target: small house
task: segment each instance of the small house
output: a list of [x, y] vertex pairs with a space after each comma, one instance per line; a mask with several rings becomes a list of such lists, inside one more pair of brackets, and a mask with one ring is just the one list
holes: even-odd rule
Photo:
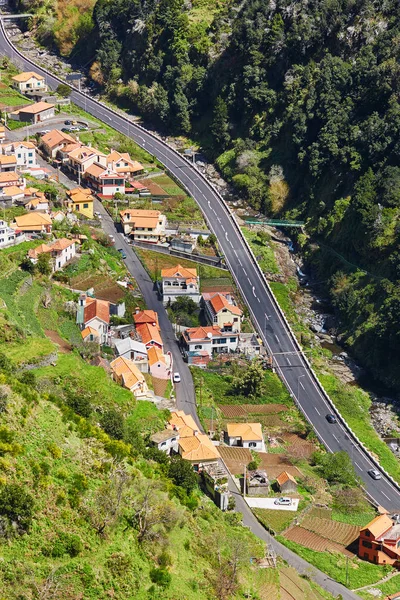
[[194, 469], [197, 471], [201, 470], [202, 466], [211, 463], [217, 463], [220, 459], [220, 455], [217, 449], [207, 435], [196, 432], [195, 435], [188, 437], [180, 438], [178, 444], [178, 449], [179, 453], [183, 459], [188, 461], [192, 464]]
[[49, 244], [42, 244], [39, 246], [28, 251], [28, 257], [33, 264], [37, 263], [39, 255], [45, 253], [50, 254], [52, 259], [53, 271], [57, 271], [61, 269], [76, 255], [75, 248], [75, 241], [63, 238], [55, 241]]
[[9, 227], [7, 222], [1, 219], [0, 220], [0, 249], [3, 248], [20, 243], [21, 242], [26, 240], [24, 232], [19, 231]]
[[11, 119], [32, 124], [36, 124], [51, 118], [54, 118], [55, 114], [55, 105], [44, 102], [38, 102], [13, 112], [9, 115]]
[[77, 187], [67, 191], [66, 207], [74, 212], [82, 215], [90, 219], [92, 219], [94, 215], [93, 206], [94, 202], [94, 198], [90, 190], [79, 187]]
[[26, 233], [51, 233], [52, 225], [51, 217], [48, 214], [34, 211], [27, 214], [19, 216], [16, 216], [10, 226]]
[[157, 243], [165, 237], [166, 216], [155, 210], [127, 209], [120, 212], [120, 219], [123, 230], [126, 235], [130, 235], [134, 240], [139, 241], [153, 243]]
[[115, 351], [117, 355], [133, 361], [141, 372], [146, 373], [148, 372], [148, 356], [145, 344], [133, 339], [129, 336], [123, 339], [116, 339], [114, 342]]
[[265, 452], [265, 446], [264, 437], [262, 431], [261, 423], [228, 423], [226, 432], [225, 433], [225, 437], [226, 441], [229, 446], [237, 446], [252, 449], [252, 450]]
[[72, 146], [77, 143], [75, 139], [69, 135], [57, 129], [54, 129], [41, 137], [39, 144], [43, 151], [48, 157], [52, 158], [56, 158], [58, 152], [62, 150], [68, 146], [70, 146], [72, 152]]
[[125, 194], [125, 179], [122, 175], [117, 173], [109, 168], [96, 163], [94, 163], [87, 168], [84, 173], [84, 177], [88, 185], [94, 189], [100, 196], [113, 198], [112, 197], [117, 193]]
[[218, 326], [214, 325], [212, 326], [188, 328], [182, 334], [182, 345], [187, 357], [193, 356], [200, 351], [206, 352], [210, 358], [215, 354], [235, 352], [238, 346], [238, 342], [239, 334], [235, 332], [226, 332]]
[[24, 72], [19, 74], [12, 77], [13, 87], [17, 89], [21, 93], [36, 91], [47, 92], [47, 86], [45, 82], [45, 78], [39, 74], [35, 72], [31, 71], [32, 72]]
[[247, 471], [246, 476], [246, 492], [248, 496], [264, 497], [268, 496], [270, 489], [270, 482], [268, 478], [267, 474], [265, 470], [256, 470], [252, 471]]
[[153, 346], [157, 347], [163, 351], [163, 343], [158, 322], [158, 314], [151, 310], [141, 311], [137, 309], [133, 315], [136, 331], [140, 337], [142, 342], [146, 347], [148, 349]]
[[241, 322], [243, 314], [241, 309], [236, 305], [231, 294], [218, 293], [205, 293], [202, 297], [202, 305], [205, 310], [205, 314], [210, 324], [215, 324], [227, 331], [241, 332]]
[[88, 327], [84, 327], [86, 328], [81, 331], [81, 336], [84, 342], [94, 342], [99, 344], [100, 342], [100, 335], [98, 331], [89, 325]]
[[141, 373], [133, 361], [126, 359], [122, 357], [118, 357], [110, 363], [114, 380], [121, 385], [132, 392], [137, 397], [148, 397], [148, 388], [143, 373]]
[[386, 513], [375, 518], [360, 530], [358, 556], [363, 559], [376, 564], [383, 565], [385, 564], [400, 568], [400, 525], [394, 522]]
[[154, 377], [165, 380], [170, 379], [172, 372], [172, 359], [170, 353], [164, 354], [161, 349], [156, 346], [151, 346], [153, 347], [148, 348], [148, 359], [150, 374]]
[[276, 479], [279, 490], [281, 493], [286, 494], [297, 493], [297, 483], [294, 477], [290, 473], [283, 471]]
[[154, 434], [150, 437], [150, 441], [160, 450], [168, 454], [169, 455], [172, 451], [176, 453], [178, 452], [178, 447], [179, 435], [176, 431], [169, 429], [164, 430]]
[[81, 294], [78, 303], [78, 307], [76, 321], [80, 326], [81, 330], [83, 330], [89, 326], [96, 330], [99, 334], [100, 338], [100, 343], [104, 344], [108, 343], [108, 337], [110, 318], [110, 302], [92, 298], [88, 298], [85, 294]]
[[185, 268], [179, 264], [174, 267], [170, 268], [161, 269], [162, 289], [162, 296], [164, 305], [175, 302], [179, 298], [184, 296], [188, 297], [198, 304], [200, 299], [200, 283], [196, 268]]

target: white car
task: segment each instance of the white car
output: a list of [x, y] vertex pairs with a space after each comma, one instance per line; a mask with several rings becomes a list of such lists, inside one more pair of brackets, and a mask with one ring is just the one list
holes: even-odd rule
[[181, 382], [181, 378], [179, 373], [177, 372], [176, 371], [173, 375], [173, 382], [175, 383], [177, 383]]
[[285, 497], [282, 497], [275, 499], [274, 504], [277, 505], [286, 505], [290, 506], [292, 503], [292, 499], [290, 498]]

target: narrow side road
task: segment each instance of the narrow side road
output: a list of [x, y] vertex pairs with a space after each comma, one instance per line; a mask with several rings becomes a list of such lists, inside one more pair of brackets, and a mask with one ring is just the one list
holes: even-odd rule
[[95, 200], [95, 210], [101, 214], [102, 218], [102, 228], [107, 235], [113, 235], [115, 239], [115, 247], [123, 249], [127, 256], [125, 263], [127, 268], [136, 281], [140, 289], [148, 308], [155, 311], [158, 315], [162, 338], [166, 350], [172, 352], [173, 362], [173, 368], [174, 372], [179, 372], [181, 377], [181, 382], [175, 385], [176, 401], [177, 408], [191, 414], [195, 421], [200, 425], [196, 411], [195, 392], [192, 377], [188, 366], [184, 361], [177, 343], [174, 331], [168, 317], [166, 310], [158, 296], [154, 288], [154, 283], [131, 247], [125, 240], [124, 236], [117, 229], [112, 219], [99, 200]]

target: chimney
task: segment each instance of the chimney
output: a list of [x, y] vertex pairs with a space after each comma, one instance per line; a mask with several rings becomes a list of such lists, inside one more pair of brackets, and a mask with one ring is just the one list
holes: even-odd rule
[[140, 313], [140, 308], [139, 307], [135, 307], [135, 312], [136, 314]]
[[199, 435], [199, 431], [198, 430], [194, 430], [193, 434], [195, 435], [193, 436], [198, 436]]
[[85, 307], [86, 303], [86, 296], [85, 294], [81, 294], [79, 298], [79, 306], [81, 306]]

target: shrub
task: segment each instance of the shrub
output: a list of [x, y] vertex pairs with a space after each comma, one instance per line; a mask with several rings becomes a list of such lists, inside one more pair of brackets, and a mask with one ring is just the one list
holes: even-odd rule
[[79, 536], [75, 534], [60, 532], [57, 538], [50, 549], [46, 549], [42, 550], [43, 554], [52, 556], [53, 558], [62, 557], [67, 554], [72, 558], [78, 556], [82, 552], [83, 548], [83, 544]]
[[10, 524], [15, 524], [17, 529], [21, 533], [29, 530], [33, 516], [34, 510], [34, 499], [24, 488], [24, 487], [18, 484], [5, 484], [0, 490], [0, 515], [10, 522]]
[[34, 387], [35, 387], [36, 383], [36, 377], [34, 373], [31, 370], [23, 372], [19, 378], [20, 382], [29, 386]]
[[115, 439], [119, 440], [123, 439], [124, 433], [124, 419], [122, 415], [116, 409], [112, 408], [108, 410], [101, 416], [100, 421], [101, 426], [107, 434]]
[[172, 565], [172, 558], [171, 554], [168, 551], [164, 550], [163, 551], [158, 558], [158, 563], [162, 569]]
[[62, 454], [62, 450], [53, 442], [49, 442], [51, 443], [48, 443], [47, 448], [48, 451], [54, 459], [58, 459], [61, 458]]
[[197, 484], [197, 476], [193, 469], [192, 465], [187, 461], [183, 460], [178, 454], [172, 458], [168, 468], [168, 475], [173, 481], [176, 485], [182, 487], [188, 495], [193, 491]]
[[86, 418], [89, 418], [92, 412], [92, 406], [88, 398], [85, 396], [77, 394], [76, 396], [72, 394], [68, 394], [66, 401], [67, 405], [78, 414]]
[[254, 460], [253, 460], [248, 463], [247, 468], [250, 472], [251, 471], [257, 470], [258, 466], [257, 462]]
[[169, 587], [169, 586], [171, 582], [171, 576], [165, 569], [157, 568], [153, 568], [150, 572], [150, 578], [152, 582], [160, 587], [165, 588]]

